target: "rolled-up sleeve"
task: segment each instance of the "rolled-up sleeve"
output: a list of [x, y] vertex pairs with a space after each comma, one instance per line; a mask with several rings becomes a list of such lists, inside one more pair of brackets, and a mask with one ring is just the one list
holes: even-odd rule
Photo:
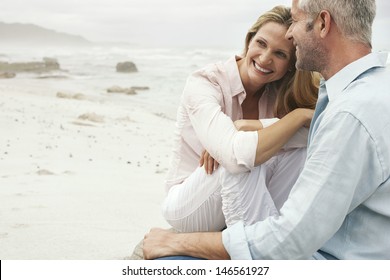
[[204, 77], [191, 76], [187, 82], [183, 97], [185, 106], [192, 125], [199, 140], [205, 149], [223, 166], [231, 173], [238, 173], [247, 171], [254, 167], [254, 164], [258, 139], [258, 135], [256, 131], [252, 132], [239, 132], [235, 127], [232, 119], [223, 112], [224, 101], [221, 89], [217, 83]]
[[231, 259], [236, 260], [248, 260], [252, 259], [247, 238], [245, 238], [246, 236], [244, 225], [242, 221], [241, 221], [228, 228], [230, 229], [222, 232], [222, 240], [226, 250], [229, 252]]
[[[309, 129], [305, 127], [301, 127], [289, 140], [282, 148], [283, 150], [287, 150], [297, 148], [302, 148], [307, 146], [307, 142]], [[260, 120], [262, 124], [263, 128], [269, 127], [270, 126], [274, 124], [281, 119], [277, 118], [270, 118], [268, 119], [262, 119]]]
[[256, 131], [252, 132], [237, 131], [237, 132], [234, 138], [233, 145], [233, 152], [235, 156], [238, 165], [242, 165], [249, 169], [253, 168], [255, 160], [256, 154], [256, 149], [258, 141], [258, 134]]
[[[382, 170], [375, 143], [365, 127], [351, 115], [347, 113], [341, 113], [323, 121], [323, 125], [316, 132], [316, 136], [309, 149], [307, 161], [303, 170], [281, 211], [280, 217], [271, 217], [261, 222], [245, 227], [241, 224], [236, 224], [223, 232], [223, 242], [225, 247], [232, 259], [307, 259], [327, 241], [340, 227], [348, 212], [372, 195], [375, 188], [383, 182]], [[338, 142], [333, 144], [336, 137]]]

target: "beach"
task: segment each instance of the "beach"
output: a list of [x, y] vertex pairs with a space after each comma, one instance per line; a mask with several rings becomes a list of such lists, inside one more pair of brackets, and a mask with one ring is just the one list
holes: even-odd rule
[[84, 100], [57, 98], [55, 88], [41, 81], [23, 84], [16, 80], [1, 81], [0, 90], [1, 125], [0, 186], [1, 203], [0, 208], [0, 259], [122, 259], [127, 257], [136, 243], [142, 239], [147, 229], [154, 226], [166, 227], [158, 209], [164, 196], [163, 189], [164, 177], [168, 168], [174, 122], [133, 106], [120, 95], [116, 101], [114, 96], [88, 97]]
[[[0, 130], [0, 259], [7, 260], [33, 259], [38, 260], [114, 260], [127, 259], [147, 231], [153, 227], [169, 227], [160, 214], [160, 206], [165, 194], [164, 181], [170, 162], [176, 110], [187, 75], [203, 63], [217, 59], [213, 54], [186, 53], [173, 59], [162, 51], [154, 51], [152, 60], [151, 53], [143, 52], [146, 56], [118, 57], [127, 52], [117, 51], [115, 56], [106, 55], [106, 60], [102, 61], [101, 54], [105, 52], [101, 48], [95, 52], [95, 57], [83, 55], [88, 51], [58, 52], [48, 52], [57, 57], [63, 71], [43, 73], [17, 73], [16, 78], [0, 79]], [[140, 69], [138, 73], [128, 74], [116, 73], [114, 62], [133, 58]], [[106, 92], [110, 86], [146, 86], [133, 95]], [[8, 60], [38, 60], [46, 54], [41, 50], [27, 58], [24, 52], [7, 53]]]
[[[232, 50], [210, 49], [152, 49], [111, 46], [96, 46], [92, 48], [76, 49], [50, 49], [40, 48], [33, 51], [14, 48], [0, 50], [0, 60], [12, 63], [24, 61], [41, 61], [45, 56], [59, 61], [60, 69], [43, 72], [17, 72], [14, 77], [0, 79], [0, 260], [119, 260], [128, 259], [137, 245], [152, 227], [170, 227], [161, 216], [160, 207], [165, 195], [164, 182], [170, 163], [177, 107], [188, 75], [209, 63], [223, 61], [240, 52]], [[139, 70], [134, 73], [119, 73], [115, 71], [116, 62], [133, 61]], [[125, 92], [114, 92], [118, 89], [126, 89]]]

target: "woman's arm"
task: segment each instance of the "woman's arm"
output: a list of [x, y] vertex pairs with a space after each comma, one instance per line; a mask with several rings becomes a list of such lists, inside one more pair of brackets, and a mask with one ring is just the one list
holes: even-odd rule
[[259, 165], [263, 163], [273, 156], [291, 139], [298, 130], [304, 126], [309, 126], [314, 111], [310, 109], [305, 109], [297, 109], [291, 112], [281, 119], [267, 119], [263, 125], [264, 120], [236, 120], [234, 123], [238, 131], [258, 131], [258, 143], [256, 153], [255, 166]]
[[234, 123], [234, 124], [238, 131], [255, 131], [263, 129], [263, 125], [261, 121], [262, 120], [250, 120], [242, 119], [240, 120], [236, 120]]
[[278, 152], [287, 142], [301, 127], [305, 125], [309, 126], [313, 111], [309, 109], [296, 109], [275, 124], [264, 129], [260, 129], [260, 122], [257, 121], [258, 129], [253, 131], [238, 131], [233, 123], [232, 119], [224, 113], [222, 107], [225, 106], [221, 90], [217, 84], [202, 77], [197, 77], [193, 76], [188, 81], [185, 88], [183, 96], [183, 103], [197, 137], [204, 148], [218, 163], [226, 168], [229, 172], [234, 173], [244, 172], [266, 161]]
[[[225, 106], [233, 106], [225, 101], [220, 87], [215, 83], [202, 77], [198, 77], [192, 76], [187, 82], [183, 95], [182, 104], [185, 109], [196, 137], [207, 152], [221, 165], [225, 167], [229, 172], [236, 173], [246, 172], [253, 167], [257, 142], [257, 131], [248, 132], [248, 134], [242, 135], [245, 132], [238, 132], [233, 123], [232, 118], [223, 112], [226, 110], [231, 112], [232, 108], [225, 108]], [[245, 143], [244, 147], [236, 143]]]
[[265, 128], [258, 130], [258, 143], [256, 151], [255, 166], [262, 164], [276, 154], [290, 139], [299, 129], [305, 126], [307, 127], [311, 125], [310, 124], [314, 111], [310, 109], [299, 108], [291, 112], [281, 119], [275, 123]]

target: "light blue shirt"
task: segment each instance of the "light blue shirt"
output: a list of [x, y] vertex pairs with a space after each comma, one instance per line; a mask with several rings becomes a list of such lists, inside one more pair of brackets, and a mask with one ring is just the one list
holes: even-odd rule
[[281, 216], [277, 218], [270, 217], [264, 221], [246, 227], [240, 222], [223, 231], [223, 243], [232, 259], [310, 259], [318, 249], [339, 259], [390, 259], [390, 81], [390, 69], [386, 67], [387, 53], [372, 53], [348, 65], [327, 81], [324, 85], [328, 94], [329, 102], [324, 112], [314, 121], [309, 139], [310, 143], [306, 164], [289, 197], [281, 210]]

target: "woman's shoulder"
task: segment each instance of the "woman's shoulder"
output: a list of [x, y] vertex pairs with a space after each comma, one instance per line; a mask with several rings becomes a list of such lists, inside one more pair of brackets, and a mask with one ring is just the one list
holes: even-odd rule
[[219, 103], [222, 103], [225, 95], [231, 96], [231, 84], [240, 77], [234, 79], [231, 68], [237, 65], [234, 56], [225, 62], [218, 62], [210, 64], [192, 73], [188, 78], [183, 93], [183, 101], [188, 104], [193, 104], [207, 100], [213, 100]]
[[236, 61], [235, 56], [232, 56], [232, 57], [225, 61], [220, 61], [212, 63], [210, 63], [203, 67], [197, 70], [190, 75], [190, 78], [200, 79], [204, 79], [208, 80], [212, 82], [217, 82], [220, 80], [224, 80], [228, 77], [228, 73], [231, 68], [236, 67]]

